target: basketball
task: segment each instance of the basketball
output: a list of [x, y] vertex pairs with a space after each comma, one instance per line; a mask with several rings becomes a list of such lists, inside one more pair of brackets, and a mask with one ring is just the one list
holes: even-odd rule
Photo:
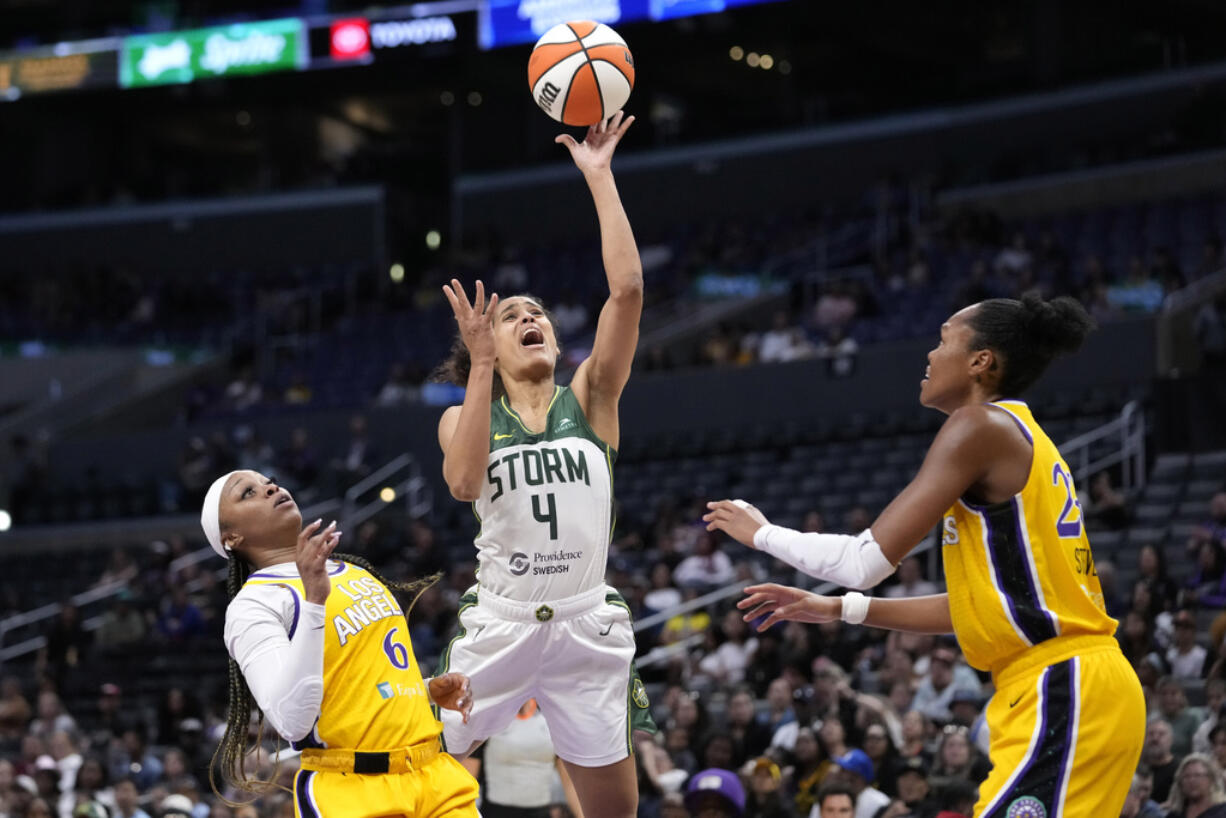
[[632, 56], [623, 39], [607, 25], [589, 21], [561, 23], [548, 30], [536, 43], [529, 61], [528, 76], [531, 93], [538, 106], [554, 120], [573, 126], [590, 126], [610, 117], [626, 104], [634, 84], [635, 70]]

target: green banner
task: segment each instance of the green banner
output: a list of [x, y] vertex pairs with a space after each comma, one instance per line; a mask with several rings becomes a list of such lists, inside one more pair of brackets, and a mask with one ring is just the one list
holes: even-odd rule
[[120, 68], [120, 85], [125, 88], [190, 82], [214, 77], [256, 74], [305, 68], [307, 58], [306, 26], [299, 18], [284, 19], [148, 35], [125, 37]]

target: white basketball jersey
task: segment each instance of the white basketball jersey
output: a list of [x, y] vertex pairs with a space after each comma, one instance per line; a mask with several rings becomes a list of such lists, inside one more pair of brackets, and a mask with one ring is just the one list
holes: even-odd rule
[[613, 521], [612, 466], [616, 453], [593, 433], [571, 389], [558, 386], [547, 412], [546, 431], [536, 434], [530, 432], [504, 398], [491, 405], [490, 448], [486, 478], [474, 510], [482, 527], [477, 536], [479, 585], [493, 593], [516, 601], [537, 602], [561, 600], [603, 585]]

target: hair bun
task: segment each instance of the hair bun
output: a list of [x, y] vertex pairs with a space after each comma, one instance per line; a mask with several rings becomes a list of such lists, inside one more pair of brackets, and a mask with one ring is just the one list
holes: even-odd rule
[[1072, 353], [1080, 347], [1089, 333], [1095, 328], [1095, 323], [1079, 302], [1069, 296], [1061, 296], [1045, 302], [1038, 294], [1031, 292], [1023, 295], [1021, 301], [1025, 318], [1024, 322], [1025, 332], [1029, 340], [1039, 348], [1052, 355]]

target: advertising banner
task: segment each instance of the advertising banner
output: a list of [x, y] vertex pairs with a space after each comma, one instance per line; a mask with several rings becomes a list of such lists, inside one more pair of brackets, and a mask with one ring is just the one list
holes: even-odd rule
[[303, 21], [295, 18], [283, 19], [157, 34], [125, 37], [120, 68], [120, 84], [126, 88], [191, 82], [214, 77], [257, 74], [303, 69], [307, 63], [306, 29]]
[[0, 100], [15, 100], [25, 95], [59, 91], [117, 86], [120, 40], [116, 38], [61, 44], [18, 53], [0, 53]]

